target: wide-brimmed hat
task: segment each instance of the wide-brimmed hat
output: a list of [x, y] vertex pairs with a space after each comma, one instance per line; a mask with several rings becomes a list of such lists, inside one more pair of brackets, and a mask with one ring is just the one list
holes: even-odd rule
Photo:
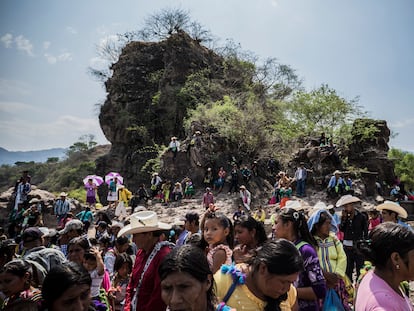
[[340, 175], [343, 173], [341, 171], [337, 170], [335, 170], [333, 174], [334, 175], [338, 174]]
[[152, 211], [141, 211], [131, 215], [129, 219], [130, 223], [120, 230], [117, 237], [124, 235], [139, 233], [149, 232], [163, 230], [167, 230], [171, 229], [171, 225], [158, 221], [158, 217], [156, 213]]
[[72, 230], [79, 230], [83, 229], [83, 224], [80, 220], [76, 219], [73, 219], [66, 223], [64, 229], [60, 230], [59, 233], [61, 235], [65, 234]]
[[284, 208], [291, 208], [298, 211], [300, 210], [304, 210], [304, 207], [300, 201], [296, 200], [288, 200], [285, 205]]
[[246, 190], [246, 188], [243, 184], [242, 186], [241, 184], [240, 189], [242, 189]]
[[340, 207], [347, 204], [351, 203], [360, 202], [361, 200], [357, 197], [350, 195], [343, 195], [336, 203], [336, 207]]
[[324, 202], [320, 201], [318, 201], [313, 207], [314, 210], [322, 209], [324, 210], [328, 210], [329, 208]]
[[37, 198], [32, 198], [29, 202], [29, 204], [36, 204], [40, 202], [41, 201]]
[[59, 196], [63, 197], [67, 197], [67, 193], [63, 192], [61, 192]]
[[386, 200], [385, 202], [377, 206], [376, 209], [380, 211], [385, 210], [393, 211], [393, 212], [397, 213], [399, 217], [403, 218], [407, 218], [408, 216], [408, 214], [406, 210], [401, 206], [397, 203], [390, 201]]

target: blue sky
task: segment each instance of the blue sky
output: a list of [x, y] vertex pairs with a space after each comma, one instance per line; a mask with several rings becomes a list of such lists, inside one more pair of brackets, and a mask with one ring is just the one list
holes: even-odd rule
[[117, 0], [76, 0], [66, 1], [44, 0], [2, 0], [0, 7], [0, 146], [11, 151], [37, 150], [56, 147], [68, 147], [84, 134], [94, 134], [98, 143], [107, 143], [98, 123], [98, 106], [105, 100], [106, 92], [100, 83], [92, 79], [86, 70], [90, 66], [101, 66], [102, 62], [97, 55], [97, 46], [119, 33], [140, 29], [145, 18], [163, 8], [180, 8], [189, 11], [191, 18], [202, 24], [223, 42], [229, 38], [240, 44], [243, 49], [251, 51], [263, 59], [273, 57], [295, 69], [308, 90], [326, 83], [348, 99], [359, 96], [361, 105], [376, 119], [385, 119], [393, 132], [398, 134], [389, 144], [394, 147], [414, 152], [414, 110], [413, 106], [414, 90], [414, 2], [410, 0], [351, 0], [347, 1], [297, 0], [180, 0]]

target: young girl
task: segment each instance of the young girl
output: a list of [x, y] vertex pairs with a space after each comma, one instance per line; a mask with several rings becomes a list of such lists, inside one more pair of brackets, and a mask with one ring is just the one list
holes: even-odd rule
[[284, 238], [294, 243], [302, 256], [304, 264], [304, 270], [300, 273], [295, 285], [297, 292], [299, 307], [300, 311], [316, 311], [320, 310], [319, 305], [319, 300], [324, 299], [326, 294], [326, 282], [320, 265], [318, 256], [316, 251], [317, 243], [315, 239], [309, 231], [304, 213], [292, 208], [285, 207], [281, 209], [276, 218], [274, 226], [274, 233], [277, 238]]
[[109, 296], [111, 303], [113, 311], [122, 311], [126, 292], [127, 285], [128, 285], [133, 264], [132, 261], [131, 256], [125, 253], [122, 253], [117, 255], [115, 260], [114, 267], [115, 272], [112, 278], [111, 283], [111, 287], [109, 291]]
[[203, 237], [208, 245], [207, 259], [211, 270], [213, 274], [220, 269], [221, 265], [226, 264], [232, 264], [232, 251], [234, 240], [234, 235], [233, 226], [230, 220], [223, 214], [208, 210], [205, 215], [201, 226], [203, 233]]

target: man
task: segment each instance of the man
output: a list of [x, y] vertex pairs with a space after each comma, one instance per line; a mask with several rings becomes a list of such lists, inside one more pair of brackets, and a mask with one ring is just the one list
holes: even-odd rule
[[67, 253], [67, 246], [70, 240], [76, 237], [83, 235], [83, 224], [80, 220], [76, 219], [73, 219], [66, 223], [64, 229], [60, 230], [59, 233], [60, 238], [59, 239], [59, 245], [61, 250], [64, 254], [66, 257]]
[[60, 195], [60, 199], [59, 199], [55, 202], [54, 209], [54, 214], [55, 214], [57, 218], [57, 222], [58, 226], [62, 224], [61, 223], [63, 220], [67, 215], [67, 214], [70, 210], [70, 205], [68, 200], [66, 200], [67, 195], [65, 192], [61, 192]]
[[339, 228], [344, 234], [343, 244], [347, 259], [346, 274], [352, 282], [353, 278], [353, 272], [355, 266], [357, 279], [360, 273], [360, 269], [363, 267], [364, 257], [356, 250], [356, 242], [360, 240], [365, 240], [368, 236], [368, 222], [365, 216], [355, 208], [354, 204], [361, 201], [360, 199], [351, 195], [344, 195], [336, 202], [336, 207], [343, 207], [341, 221]]
[[306, 184], [307, 172], [306, 168], [304, 166], [304, 162], [300, 162], [300, 164], [295, 173], [294, 179], [296, 180], [296, 192], [298, 197], [304, 197], [306, 192], [305, 191]]
[[400, 217], [404, 219], [408, 217], [408, 214], [406, 210], [401, 206], [398, 203], [386, 200], [385, 202], [381, 204], [376, 207], [376, 210], [380, 211], [382, 216], [383, 222], [394, 222], [409, 228], [412, 230], [411, 226], [400, 219]]
[[169, 144], [168, 148], [173, 154], [173, 159], [175, 160], [176, 157], [178, 152], [180, 151], [180, 144], [176, 137], [174, 136], [170, 138], [172, 139], [171, 140]]
[[47, 248], [44, 246], [43, 235], [42, 231], [37, 227], [30, 227], [25, 229], [22, 235], [22, 239], [24, 250], [23, 259], [34, 261], [38, 263], [48, 272], [52, 268], [60, 265], [66, 261], [64, 254], [59, 250], [52, 248]]
[[141, 211], [131, 215], [130, 219], [130, 223], [119, 231], [118, 236], [132, 234], [134, 242], [139, 249], [136, 255], [135, 263], [133, 269], [129, 283], [126, 290], [124, 311], [166, 311], [166, 306], [161, 298], [161, 289], [158, 268], [163, 259], [171, 250], [174, 245], [166, 241], [160, 242], [160, 236], [167, 230], [171, 229], [171, 225], [159, 221], [156, 213], [152, 211]]

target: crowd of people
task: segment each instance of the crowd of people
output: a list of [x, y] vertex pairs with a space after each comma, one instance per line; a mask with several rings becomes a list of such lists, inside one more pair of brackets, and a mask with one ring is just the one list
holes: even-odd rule
[[[229, 192], [239, 191], [240, 202], [231, 219], [216, 207], [213, 192], [221, 192], [224, 186], [211, 179], [202, 196], [202, 209], [189, 212], [183, 218], [162, 222], [150, 206], [141, 206], [127, 214], [126, 210], [136, 196], [140, 196], [144, 202], [162, 191], [164, 200], [195, 196], [195, 192], [187, 193], [184, 189], [192, 185], [191, 179], [187, 178], [171, 187], [172, 194], [167, 197], [161, 187], [166, 183], [155, 173], [151, 179], [151, 194], [147, 193], [143, 184], [135, 195], [114, 178], [110, 183], [107, 209], [102, 208], [92, 194], [97, 189], [87, 182], [87, 206], [74, 216], [65, 193], [61, 192], [52, 209], [57, 221], [55, 228], [45, 227], [41, 218], [41, 205], [37, 200], [30, 201], [21, 194], [13, 199], [19, 202], [13, 208], [8, 229], [0, 231], [0, 288], [1, 310], [126, 310], [163, 311], [186, 310], [197, 311], [232, 310], [413, 310], [406, 281], [414, 280], [414, 231], [405, 221], [408, 212], [395, 201], [386, 201], [369, 211], [360, 207], [361, 199], [348, 192], [338, 197], [333, 206], [318, 201], [312, 208], [307, 208], [290, 193], [279, 198], [278, 204], [268, 215], [262, 206], [252, 206], [250, 193], [244, 185], [232, 184]], [[17, 185], [29, 195], [30, 191], [30, 176], [26, 172]], [[288, 192], [287, 175], [283, 173], [278, 181], [279, 194]], [[300, 164], [294, 178], [298, 180], [306, 180], [307, 170]], [[298, 191], [302, 197], [306, 188], [304, 183]], [[225, 171], [221, 168], [221, 176], [225, 179]]]

